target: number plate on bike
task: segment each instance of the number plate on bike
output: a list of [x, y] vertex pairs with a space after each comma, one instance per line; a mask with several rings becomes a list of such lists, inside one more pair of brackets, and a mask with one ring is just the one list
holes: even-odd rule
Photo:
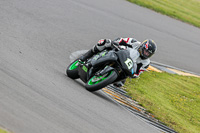
[[87, 74], [88, 69], [84, 64], [82, 67], [82, 68]]

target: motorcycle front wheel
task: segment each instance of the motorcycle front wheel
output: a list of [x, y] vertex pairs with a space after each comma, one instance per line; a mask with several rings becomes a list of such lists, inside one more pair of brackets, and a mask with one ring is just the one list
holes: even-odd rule
[[115, 70], [111, 70], [113, 71], [110, 71], [107, 73], [101, 76], [94, 76], [88, 80], [88, 81], [85, 86], [85, 87], [87, 90], [93, 92], [91, 91], [95, 91], [98, 90], [112, 83], [116, 80], [118, 76]]
[[75, 79], [79, 78], [78, 72], [79, 60], [78, 59], [74, 61], [68, 66], [68, 67], [66, 71], [67, 76], [73, 79]]

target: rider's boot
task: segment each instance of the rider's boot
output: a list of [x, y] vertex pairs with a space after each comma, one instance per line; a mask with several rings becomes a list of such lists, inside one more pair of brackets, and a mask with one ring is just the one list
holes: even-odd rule
[[98, 53], [99, 52], [101, 51], [97, 49], [99, 48], [96, 47], [96, 44], [94, 47], [80, 57], [80, 59], [83, 63], [84, 62], [88, 59], [92, 57], [93, 55]]

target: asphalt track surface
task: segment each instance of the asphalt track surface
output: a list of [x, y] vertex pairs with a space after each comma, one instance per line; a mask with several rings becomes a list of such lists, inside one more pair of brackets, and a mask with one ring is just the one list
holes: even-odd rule
[[39, 133], [88, 132], [88, 133], [117, 132], [154, 133], [159, 131], [131, 114], [108, 98], [99, 91], [92, 93], [85, 90], [82, 82], [69, 79], [65, 74], [65, 70], [70, 61], [69, 57], [72, 52], [84, 49], [90, 49], [100, 38], [134, 37], [141, 41], [147, 38], [152, 38], [158, 43], [158, 50], [152, 60], [198, 73], [200, 73], [200, 59], [198, 58], [200, 49], [200, 30], [192, 26], [159, 14], [144, 8], [135, 5], [123, 0], [42, 0], [38, 1], [28, 0], [1, 0], [0, 3], [0, 126], [8, 129], [15, 133]]

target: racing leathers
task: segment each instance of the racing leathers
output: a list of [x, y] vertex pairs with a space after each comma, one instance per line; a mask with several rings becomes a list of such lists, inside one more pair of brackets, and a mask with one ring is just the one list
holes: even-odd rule
[[[119, 48], [120, 47], [129, 51], [130, 52], [130, 56], [133, 62], [134, 66], [134, 75], [133, 73], [132, 78], [136, 78], [147, 69], [150, 63], [150, 59], [149, 58], [145, 59], [142, 59], [139, 52], [138, 53], [138, 48], [139, 48], [141, 44], [142, 43], [133, 38], [118, 38], [112, 41], [109, 39], [103, 39], [99, 40], [97, 44], [93, 46], [93, 48], [83, 55], [80, 59], [83, 61], [91, 57], [95, 54], [104, 50], [105, 49], [112, 49], [112, 43], [114, 42], [119, 44]], [[122, 86], [124, 82], [122, 83], [123, 82], [114, 84], [117, 86]]]

